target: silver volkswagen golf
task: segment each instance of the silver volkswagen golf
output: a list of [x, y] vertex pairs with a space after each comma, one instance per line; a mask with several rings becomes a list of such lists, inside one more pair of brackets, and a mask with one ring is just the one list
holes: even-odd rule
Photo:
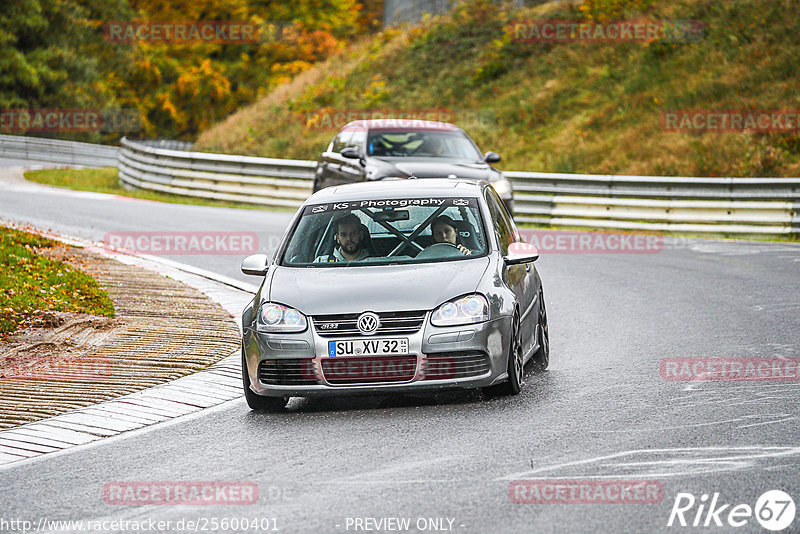
[[242, 353], [244, 394], [251, 409], [281, 411], [291, 396], [424, 391], [446, 388], [485, 388], [501, 394], [518, 394], [522, 386], [523, 367], [529, 360], [540, 370], [549, 364], [549, 336], [542, 284], [534, 264], [539, 252], [531, 245], [520, 242], [515, 224], [489, 182], [445, 179], [425, 179], [363, 183], [327, 188], [311, 196], [295, 215], [271, 264], [266, 255], [249, 256], [242, 264], [243, 273], [264, 277], [258, 293], [242, 315], [243, 334]]

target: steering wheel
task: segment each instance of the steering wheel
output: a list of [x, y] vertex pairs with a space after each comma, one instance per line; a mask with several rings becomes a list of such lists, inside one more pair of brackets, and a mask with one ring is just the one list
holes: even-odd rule
[[427, 247], [416, 256], [416, 259], [435, 259], [459, 256], [463, 256], [463, 254], [459, 248], [455, 245], [447, 242], [443, 242], [439, 243], [435, 243]]

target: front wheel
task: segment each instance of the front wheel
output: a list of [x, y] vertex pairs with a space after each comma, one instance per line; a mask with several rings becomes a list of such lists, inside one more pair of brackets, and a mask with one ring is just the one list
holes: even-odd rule
[[258, 395], [251, 390], [244, 351], [242, 351], [242, 371], [244, 395], [248, 405], [252, 410], [270, 412], [279, 412], [284, 409], [288, 402], [288, 398], [284, 397], [267, 397]]
[[548, 368], [549, 362], [549, 353], [550, 349], [548, 323], [545, 302], [542, 288], [539, 293], [540, 304], [539, 315], [537, 325], [537, 339], [539, 343], [539, 349], [533, 354], [532, 359], [536, 370], [542, 371]]
[[522, 388], [523, 382], [523, 358], [524, 358], [520, 336], [519, 326], [519, 316], [515, 313], [512, 320], [512, 326], [510, 334], [507, 366], [508, 380], [505, 382], [491, 388], [491, 392], [506, 396], [519, 394]]

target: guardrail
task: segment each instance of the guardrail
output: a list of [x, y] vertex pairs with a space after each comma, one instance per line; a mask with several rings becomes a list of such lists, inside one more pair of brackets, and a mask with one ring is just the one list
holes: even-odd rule
[[562, 227], [636, 230], [674, 233], [778, 236], [800, 233], [800, 178], [736, 178], [591, 175], [522, 172], [509, 171], [504, 173], [513, 182], [515, 191], [515, 216], [516, 220]]
[[119, 148], [114, 146], [32, 137], [20, 136], [0, 135], [0, 157], [34, 161], [49, 164], [54, 164], [93, 167], [117, 166]]
[[[515, 218], [521, 222], [569, 228], [612, 229], [669, 233], [759, 236], [786, 236], [800, 234], [800, 178], [714, 178], [590, 175], [505, 171], [505, 175], [513, 182], [515, 193]], [[0, 156], [86, 166], [118, 165], [120, 181], [127, 187], [147, 189], [180, 195], [296, 209], [311, 193], [315, 162], [193, 152], [190, 144], [177, 141], [134, 141], [122, 138], [122, 148], [47, 139], [0, 135]]]
[[311, 194], [313, 174], [316, 163], [311, 161], [276, 159], [185, 151], [160, 148], [123, 138], [119, 159], [119, 176], [122, 183], [128, 186], [181, 195], [273, 206], [296, 208]]
[[[800, 178], [710, 178], [584, 175], [509, 171], [504, 173], [513, 183], [515, 191], [515, 218], [521, 222], [563, 227], [707, 234], [780, 236], [800, 233]], [[315, 162], [193, 152], [162, 149], [123, 138], [119, 164], [121, 180], [127, 185], [177, 194], [282, 207], [296, 208], [310, 195]]]

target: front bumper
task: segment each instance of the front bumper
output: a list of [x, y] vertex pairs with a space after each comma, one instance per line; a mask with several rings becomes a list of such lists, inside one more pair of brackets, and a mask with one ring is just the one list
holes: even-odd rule
[[395, 336], [387, 335], [362, 336], [357, 339], [408, 339], [408, 355], [363, 357], [329, 356], [327, 343], [332, 340], [356, 339], [352, 337], [328, 337], [319, 335], [311, 320], [307, 331], [299, 334], [266, 334], [246, 327], [243, 337], [243, 349], [252, 391], [259, 395], [275, 397], [425, 391], [455, 388], [478, 388], [492, 385], [507, 379], [507, 350], [511, 321], [510, 317], [502, 317], [479, 324], [449, 327], [433, 327], [426, 316], [423, 326], [415, 333]]

